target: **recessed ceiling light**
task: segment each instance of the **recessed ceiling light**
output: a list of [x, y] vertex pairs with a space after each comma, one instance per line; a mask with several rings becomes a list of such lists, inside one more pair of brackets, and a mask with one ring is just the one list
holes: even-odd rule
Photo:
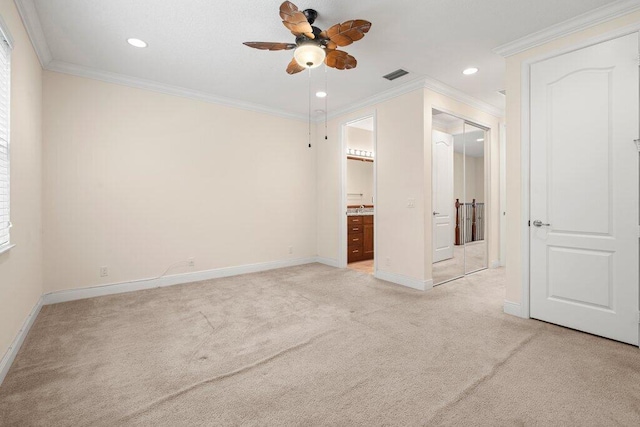
[[145, 41], [135, 38], [130, 38], [126, 41], [131, 45], [135, 47], [142, 48], [144, 48], [148, 46], [148, 45]]
[[318, 98], [323, 98], [327, 96], [327, 93], [323, 91], [319, 91], [315, 93]]
[[464, 75], [472, 75], [478, 72], [479, 70], [479, 69], [475, 67], [472, 67], [465, 69], [463, 72]]
[[478, 141], [476, 142], [484, 142], [484, 138], [480, 138], [476, 140]]

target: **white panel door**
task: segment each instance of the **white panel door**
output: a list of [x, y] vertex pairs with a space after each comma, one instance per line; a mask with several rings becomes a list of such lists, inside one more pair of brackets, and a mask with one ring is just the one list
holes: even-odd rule
[[639, 114], [638, 34], [633, 34], [534, 64], [531, 69], [531, 146], [530, 309], [531, 317], [632, 344], [638, 345], [639, 265], [638, 226], [639, 212], [639, 158], [634, 139], [638, 138]]
[[454, 221], [453, 217], [454, 207], [454, 177], [453, 173], [454, 157], [454, 151], [453, 136], [434, 129], [432, 138], [433, 144], [433, 247], [433, 262], [439, 262], [453, 257], [454, 235]]

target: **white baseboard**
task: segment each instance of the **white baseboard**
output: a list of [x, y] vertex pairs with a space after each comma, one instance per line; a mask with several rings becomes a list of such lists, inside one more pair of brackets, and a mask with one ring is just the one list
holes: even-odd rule
[[433, 288], [433, 282], [431, 279], [427, 280], [421, 280], [417, 279], [394, 273], [387, 272], [378, 270], [374, 276], [379, 279], [396, 284], [418, 290], [424, 291]]
[[316, 257], [316, 262], [329, 266], [337, 268], [339, 268], [339, 264], [338, 260], [322, 257]]
[[519, 317], [523, 317], [521, 308], [521, 304], [512, 302], [505, 300], [504, 302], [503, 309], [504, 313], [515, 316]]
[[283, 260], [215, 269], [167, 276], [159, 278], [143, 279], [128, 282], [108, 284], [99, 286], [57, 291], [49, 293], [43, 295], [43, 303], [46, 305], [102, 296], [124, 293], [169, 286], [238, 275], [296, 266], [311, 263], [320, 262], [317, 257], [311, 257], [288, 260]]
[[[223, 268], [202, 271], [175, 275], [158, 278], [144, 279], [127, 282], [75, 289], [58, 291], [43, 294], [28, 316], [19, 332], [0, 362], [0, 383], [1, 385], [27, 335], [43, 305], [47, 305], [83, 299], [176, 285], [200, 281], [289, 267], [313, 263], [319, 263], [338, 268], [338, 260], [321, 257], [309, 257], [290, 260], [284, 260]], [[430, 290], [433, 286], [433, 280], [420, 280], [393, 273], [379, 271], [374, 275], [379, 279], [418, 290]]]
[[38, 301], [27, 317], [17, 335], [0, 361], [0, 386], [5, 378], [26, 337], [41, 309], [43, 305], [43, 299], [41, 296]]
[[502, 264], [500, 260], [495, 260], [491, 262], [490, 268], [493, 269], [499, 268], [503, 265]]

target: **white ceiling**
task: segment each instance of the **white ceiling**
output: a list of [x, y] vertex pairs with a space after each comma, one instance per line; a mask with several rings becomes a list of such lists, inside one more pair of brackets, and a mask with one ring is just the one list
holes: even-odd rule
[[[305, 72], [289, 76], [285, 71], [293, 51], [261, 51], [242, 46], [243, 41], [294, 42], [294, 38], [282, 24], [278, 12], [281, 0], [239, 0], [231, 1], [189, 0], [16, 0], [28, 26], [43, 61], [47, 62], [48, 50], [53, 61], [48, 68], [75, 70], [78, 66], [178, 87], [205, 95], [225, 98], [303, 117], [307, 116], [309, 75]], [[621, 1], [605, 0], [369, 0], [365, 1], [293, 0], [300, 9], [313, 8], [320, 12], [315, 26], [325, 29], [336, 23], [356, 18], [369, 20], [374, 24], [365, 38], [343, 49], [358, 59], [357, 69], [342, 71], [328, 69], [328, 109], [330, 113], [420, 78], [430, 77], [493, 107], [504, 108], [504, 97], [496, 92], [504, 89], [505, 61], [493, 49], [596, 8]], [[325, 69], [317, 68], [311, 74], [311, 92], [324, 88]], [[391, 82], [381, 77], [399, 68], [410, 71], [409, 75]], [[135, 49], [125, 42], [130, 37], [140, 38], [150, 45], [145, 49]], [[468, 66], [477, 66], [481, 71], [473, 76], [462, 76], [461, 71]], [[324, 101], [314, 97], [312, 111], [325, 108]]]

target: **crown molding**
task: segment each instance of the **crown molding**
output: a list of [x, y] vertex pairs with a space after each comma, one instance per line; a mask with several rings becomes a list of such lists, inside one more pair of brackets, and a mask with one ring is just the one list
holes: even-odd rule
[[[226, 106], [261, 113], [273, 115], [293, 120], [307, 121], [309, 117], [260, 105], [208, 94], [203, 92], [165, 84], [149, 80], [91, 68], [54, 60], [52, 60], [44, 67], [46, 70], [142, 89]], [[347, 107], [331, 112], [328, 118], [334, 118], [397, 97], [415, 90], [427, 88], [497, 117], [503, 117], [505, 111], [472, 97], [460, 91], [442, 83], [428, 78], [420, 78], [354, 103]], [[320, 122], [324, 118], [315, 118], [313, 122]]]
[[14, 0], [17, 9], [40, 62], [43, 68], [52, 61], [52, 55], [44, 34], [38, 14], [33, 0]]
[[580, 15], [560, 23], [511, 42], [495, 48], [493, 52], [504, 57], [508, 57], [582, 30], [604, 22], [612, 20], [633, 12], [640, 10], [640, 0], [619, 0], [612, 3], [593, 10]]
[[273, 115], [289, 119], [307, 121], [309, 117], [302, 115], [294, 114], [286, 111], [224, 97], [217, 96], [203, 92], [157, 82], [149, 80], [77, 65], [60, 61], [52, 60], [44, 67], [47, 70], [121, 85], [197, 100], [201, 101], [260, 113]]
[[[499, 118], [504, 117], [506, 111], [473, 97], [461, 91], [436, 80], [426, 77], [422, 77], [404, 84], [351, 104], [347, 107], [336, 110], [332, 112], [328, 115], [328, 119], [332, 119], [366, 108], [419, 89], [428, 89], [446, 96], [450, 98], [468, 105], [476, 109]], [[321, 121], [324, 119], [318, 119], [315, 121]]]
[[431, 90], [468, 105], [476, 109], [496, 117], [501, 118], [505, 116], [505, 110], [480, 100], [441, 82], [427, 77], [424, 80], [424, 88]]
[[[217, 96], [204, 92], [161, 83], [154, 81], [96, 69], [53, 59], [49, 46], [46, 40], [36, 8], [33, 0], [14, 0], [29, 36], [42, 66], [46, 70], [137, 88], [183, 97], [245, 110], [274, 115], [285, 118], [304, 121], [308, 121], [308, 116], [229, 98]], [[426, 88], [442, 94], [471, 106], [492, 115], [500, 117], [504, 116], [504, 110], [479, 100], [445, 84], [429, 78], [421, 77], [351, 104], [350, 106], [333, 111], [329, 114], [328, 118], [334, 118], [396, 97], [421, 88]], [[324, 121], [323, 117], [311, 118], [315, 122]]]
[[[350, 113], [391, 99], [422, 88], [424, 87], [424, 78], [419, 78], [369, 97], [363, 99], [359, 101], [352, 103], [347, 107], [340, 108], [330, 112], [326, 118], [330, 119], [336, 118]], [[320, 118], [316, 121], [323, 121], [325, 118]]]

